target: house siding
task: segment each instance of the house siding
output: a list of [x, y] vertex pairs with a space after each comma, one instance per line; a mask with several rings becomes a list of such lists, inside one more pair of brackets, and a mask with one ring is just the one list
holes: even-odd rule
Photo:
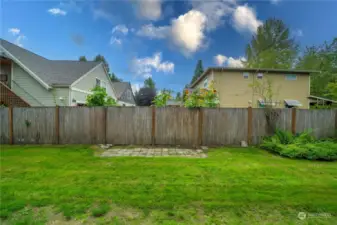
[[[250, 85], [257, 80], [257, 74], [250, 73], [248, 79], [243, 79], [243, 72], [225, 72], [213, 71], [214, 75], [215, 87], [219, 94], [220, 103], [220, 107], [249, 107], [249, 101], [251, 101], [253, 107], [258, 107], [258, 102], [259, 96], [253, 93], [253, 91]], [[310, 94], [310, 89], [309, 82], [310, 76], [301, 74], [291, 73], [297, 76], [297, 80], [286, 80], [286, 74], [268, 73], [264, 73], [262, 80], [263, 79], [270, 79], [272, 83], [273, 89], [275, 94], [274, 95], [273, 101], [278, 101], [281, 103], [278, 107], [284, 108], [284, 99], [292, 99], [300, 101], [303, 105], [299, 108], [309, 109], [309, 102], [308, 97]]]
[[[11, 90], [19, 96], [32, 106], [55, 106], [55, 103], [59, 105], [64, 105], [64, 106], [68, 105], [69, 88], [56, 88], [49, 90], [46, 89], [37, 81], [29, 74], [18, 65], [15, 63], [13, 63], [13, 72], [12, 77], [13, 77]], [[63, 97], [64, 100], [62, 101], [58, 98]]]
[[204, 82], [207, 78], [208, 80], [208, 84], [209, 86], [210, 82], [214, 80], [214, 74], [212, 71], [207, 75], [200, 81], [198, 83], [194, 88], [204, 88]]
[[[95, 87], [96, 83], [96, 78], [106, 82], [107, 86], [106, 85], [107, 90], [107, 94], [113, 98], [116, 99], [116, 97], [113, 90], [111, 82], [108, 78], [102, 64], [99, 65], [101, 66], [98, 66], [91, 71], [90, 72], [90, 73], [85, 76], [77, 83], [73, 86], [74, 88], [89, 92]], [[71, 93], [71, 98], [76, 100], [77, 101], [84, 102], [86, 101], [86, 97], [89, 93], [84, 93], [77, 91], [72, 90]]]

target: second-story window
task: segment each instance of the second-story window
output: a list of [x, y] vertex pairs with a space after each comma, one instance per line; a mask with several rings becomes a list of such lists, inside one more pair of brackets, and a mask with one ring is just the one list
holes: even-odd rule
[[263, 77], [263, 73], [258, 73], [257, 75], [257, 79], [262, 79]]
[[96, 79], [96, 86], [100, 87], [101, 85], [101, 80], [97, 78]]
[[293, 74], [287, 74], [286, 76], [286, 80], [297, 80], [297, 76]]
[[106, 82], [101, 80], [97, 78], [96, 79], [96, 86], [101, 87], [106, 89]]
[[245, 79], [249, 79], [249, 73], [248, 72], [244, 72], [243, 75], [244, 80]]
[[206, 88], [208, 87], [208, 81], [207, 77], [204, 81], [203, 87]]

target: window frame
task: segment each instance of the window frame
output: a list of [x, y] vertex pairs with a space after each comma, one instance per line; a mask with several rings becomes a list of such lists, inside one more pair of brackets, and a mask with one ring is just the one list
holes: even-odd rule
[[[96, 77], [96, 82], [95, 87], [98, 87], [96, 86], [106, 89], [107, 87], [107, 82], [103, 80], [101, 80], [101, 79]], [[99, 86], [98, 84], [99, 82]]]
[[250, 75], [250, 73], [248, 72], [243, 72], [243, 78], [245, 79], [249, 79]]
[[[285, 79], [289, 81], [293, 81], [297, 80], [297, 75], [295, 74], [286, 74], [285, 77]], [[289, 79], [290, 76], [292, 76], [296, 79]]]
[[208, 88], [208, 77], [204, 79], [203, 84], [203, 88]]
[[263, 79], [264, 74], [262, 73], [257, 73], [257, 77], [256, 75], [257, 79], [261, 80], [262, 79]]

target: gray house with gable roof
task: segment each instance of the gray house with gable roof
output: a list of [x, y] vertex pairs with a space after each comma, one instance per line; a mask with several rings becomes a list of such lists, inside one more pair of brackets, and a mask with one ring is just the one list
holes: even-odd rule
[[[128, 97], [127, 91], [124, 84], [113, 84], [110, 79], [108, 74], [101, 62], [90, 61], [84, 62], [80, 61], [62, 60], [50, 60], [0, 38], [0, 81], [10, 89], [12, 93], [18, 96], [31, 106], [53, 106], [57, 105], [64, 106], [69, 106], [84, 105], [87, 94], [91, 94], [91, 89], [96, 86], [100, 86], [106, 88], [107, 94], [119, 102], [123, 103], [121, 96], [125, 94]], [[131, 90], [132, 98], [123, 98], [128, 105], [134, 105], [133, 95]], [[118, 89], [118, 99], [114, 88]]]

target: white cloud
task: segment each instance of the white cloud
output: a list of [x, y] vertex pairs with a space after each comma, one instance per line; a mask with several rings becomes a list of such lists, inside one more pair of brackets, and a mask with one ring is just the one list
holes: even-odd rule
[[205, 15], [207, 19], [206, 24], [206, 30], [209, 31], [216, 29], [216, 28], [224, 23], [224, 17], [230, 14], [234, 11], [235, 1], [213, 0], [215, 1], [193, 1], [191, 2], [194, 10], [196, 10], [201, 12]]
[[120, 38], [112, 37], [110, 39], [110, 45], [117, 44], [117, 45], [121, 45], [122, 44], [122, 40]]
[[8, 32], [12, 34], [14, 36], [18, 35], [20, 33], [20, 29], [16, 28], [11, 28], [7, 30], [9, 31]]
[[128, 29], [125, 25], [121, 24], [116, 26], [112, 29], [112, 34], [117, 33], [121, 33], [125, 35], [127, 35], [129, 30]]
[[139, 15], [143, 18], [149, 20], [158, 20], [161, 16], [162, 12], [161, 7], [161, 0], [140, 0], [142, 1], [138, 1], [138, 7]]
[[172, 41], [176, 46], [180, 48], [182, 52], [186, 55], [190, 55], [198, 50], [203, 46], [203, 42], [205, 38], [205, 34], [204, 34], [206, 23], [206, 16], [200, 12], [195, 10], [191, 10], [185, 14], [180, 16], [176, 19], [172, 20], [172, 26], [171, 35]]
[[237, 6], [233, 14], [233, 24], [235, 29], [240, 32], [247, 32], [254, 33], [258, 30], [257, 29], [262, 23], [261, 21], [257, 19], [255, 11], [246, 4], [245, 5]]
[[238, 59], [231, 57], [230, 56], [227, 60], [227, 66], [230, 67], [240, 68], [244, 67], [243, 61], [244, 62], [247, 60], [243, 57], [237, 58]]
[[244, 67], [244, 62], [246, 61], [245, 57], [234, 58], [232, 57], [228, 57], [224, 55], [219, 54], [214, 57], [214, 62], [215, 62], [217, 66], [224, 66], [229, 67], [240, 68]]
[[168, 26], [162, 26], [156, 27], [152, 24], [148, 24], [143, 26], [137, 31], [137, 35], [140, 36], [147, 37], [151, 39], [162, 39], [166, 38], [169, 34], [170, 30], [170, 27]]
[[129, 30], [125, 25], [121, 24], [114, 27], [111, 32], [112, 35], [110, 39], [110, 45], [114, 44], [121, 45], [122, 43], [122, 36], [124, 36], [128, 34]]
[[138, 92], [142, 85], [142, 83], [135, 83], [131, 84], [131, 87], [134, 94], [137, 92]]
[[19, 34], [15, 40], [14, 43], [19, 46], [22, 47], [23, 47], [23, 45], [22, 41], [26, 39], [26, 36], [21, 34]]
[[227, 58], [226, 56], [219, 54], [215, 56], [214, 59], [215, 63], [219, 66], [221, 66], [226, 62]]
[[297, 30], [293, 30], [292, 32], [294, 36], [301, 37], [304, 35], [302, 30], [300, 29], [295, 29]]
[[26, 36], [21, 33], [20, 29], [16, 28], [11, 28], [7, 30], [9, 31], [8, 32], [12, 34], [12, 35], [16, 37], [14, 41], [15, 44], [21, 47], [23, 47], [23, 45], [22, 41], [26, 39]]
[[152, 77], [152, 72], [155, 71], [157, 72], [172, 73], [174, 72], [174, 63], [167, 61], [162, 62], [162, 56], [161, 52], [156, 52], [152, 57], [138, 58], [133, 59], [132, 64], [132, 69], [135, 74], [136, 72], [136, 75], [141, 76], [145, 78]]
[[52, 8], [48, 10], [49, 13], [53, 15], [60, 15], [64, 16], [68, 13], [66, 11], [62, 10], [59, 8]]
[[104, 10], [105, 9], [96, 8], [92, 10], [94, 20], [102, 19], [111, 22], [114, 20], [114, 16], [110, 13]]

